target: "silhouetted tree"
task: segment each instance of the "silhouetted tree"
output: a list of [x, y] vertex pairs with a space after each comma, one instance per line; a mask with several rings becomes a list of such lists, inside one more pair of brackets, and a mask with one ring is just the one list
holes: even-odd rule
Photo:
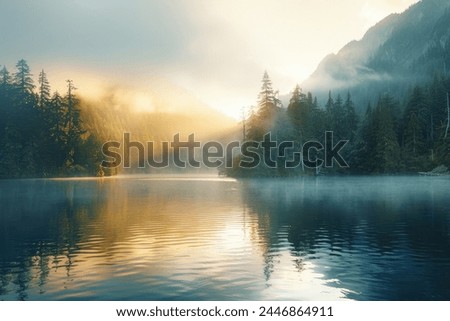
[[42, 110], [47, 108], [50, 100], [51, 94], [50, 85], [48, 81], [46, 73], [42, 70], [39, 75], [39, 106]]
[[30, 69], [27, 63], [24, 59], [20, 59], [16, 65], [17, 70], [15, 74], [14, 75], [14, 83], [19, 89], [22, 93], [27, 93], [31, 94], [32, 93], [34, 88], [35, 88], [31, 73], [30, 74]]

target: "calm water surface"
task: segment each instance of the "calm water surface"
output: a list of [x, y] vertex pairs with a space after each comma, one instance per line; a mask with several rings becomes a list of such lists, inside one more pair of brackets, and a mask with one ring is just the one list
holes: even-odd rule
[[450, 300], [450, 179], [445, 177], [324, 177], [289, 180], [254, 180], [236, 181], [231, 179], [158, 177], [121, 177], [104, 179], [21, 180], [0, 180], [0, 300], [330, 300], [341, 299], [364, 300]]

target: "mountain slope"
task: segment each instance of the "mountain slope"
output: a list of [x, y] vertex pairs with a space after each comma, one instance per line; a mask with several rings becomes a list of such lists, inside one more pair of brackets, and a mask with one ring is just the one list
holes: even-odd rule
[[137, 140], [143, 143], [150, 141], [160, 142], [172, 140], [174, 135], [178, 133], [184, 138], [193, 133], [197, 139], [204, 139], [212, 136], [221, 135], [222, 131], [228, 130], [236, 125], [236, 121], [201, 102], [185, 90], [161, 79], [157, 82], [153, 81], [147, 88], [138, 90], [124, 86], [114, 86], [105, 88], [97, 92], [96, 97], [82, 96], [82, 113], [85, 127], [102, 140], [121, 140], [124, 133], [129, 133]]
[[336, 54], [331, 54], [324, 58], [314, 73], [302, 84], [303, 88], [316, 94], [322, 102], [326, 99], [329, 89], [335, 94], [339, 93], [343, 94], [350, 90], [357, 105], [364, 108], [369, 101], [375, 102], [380, 93], [388, 92], [398, 97], [414, 84], [429, 80], [436, 72], [445, 73], [450, 69], [450, 0], [422, 0], [401, 14], [393, 14], [387, 17], [368, 30], [361, 40], [348, 43]]
[[[189, 135], [194, 134], [195, 140], [204, 143], [212, 140], [221, 142], [226, 141], [229, 136], [237, 132], [237, 125], [236, 121], [206, 105], [183, 89], [166, 81], [161, 80], [157, 83], [153, 82], [146, 90], [137, 90], [124, 86], [116, 86], [97, 91], [97, 97], [86, 96], [81, 98], [81, 112], [84, 128], [98, 139], [100, 144], [110, 141], [117, 141], [124, 147], [124, 133], [130, 133], [130, 141], [139, 142], [147, 149], [149, 141], [153, 143], [155, 155], [160, 158], [162, 142], [173, 142], [175, 134], [179, 134], [180, 141], [187, 141]], [[141, 171], [137, 170], [138, 155], [135, 148], [130, 152], [132, 169], [126, 170], [120, 167], [116, 170], [120, 173], [147, 172], [152, 170], [148, 166]], [[167, 170], [175, 170], [172, 163]], [[196, 155], [197, 159], [201, 159], [201, 155]], [[146, 150], [144, 157], [146, 160], [147, 154]], [[187, 159], [184, 154], [182, 158]]]

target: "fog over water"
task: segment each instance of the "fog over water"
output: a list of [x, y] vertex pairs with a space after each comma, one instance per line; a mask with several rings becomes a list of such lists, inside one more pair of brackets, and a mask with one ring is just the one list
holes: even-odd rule
[[79, 300], [327, 300], [341, 299], [364, 300], [450, 300], [450, 181], [444, 177], [309, 177], [286, 180], [236, 180], [205, 176], [190, 177], [184, 176], [130, 176], [103, 179], [0, 180], [0, 300]]

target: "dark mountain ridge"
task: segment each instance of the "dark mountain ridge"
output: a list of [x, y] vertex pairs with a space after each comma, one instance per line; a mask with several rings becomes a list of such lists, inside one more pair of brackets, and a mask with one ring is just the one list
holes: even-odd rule
[[357, 106], [363, 111], [370, 101], [374, 104], [381, 93], [388, 92], [395, 97], [400, 97], [415, 84], [421, 84], [431, 79], [436, 73], [448, 74], [450, 67], [450, 0], [422, 0], [400, 14], [391, 14], [368, 30], [362, 39], [358, 41], [352, 41], [345, 46], [336, 54], [331, 54], [324, 58], [316, 70], [301, 86], [307, 91], [312, 91], [323, 105], [330, 89], [334, 95], [340, 94], [344, 95], [350, 90]]

